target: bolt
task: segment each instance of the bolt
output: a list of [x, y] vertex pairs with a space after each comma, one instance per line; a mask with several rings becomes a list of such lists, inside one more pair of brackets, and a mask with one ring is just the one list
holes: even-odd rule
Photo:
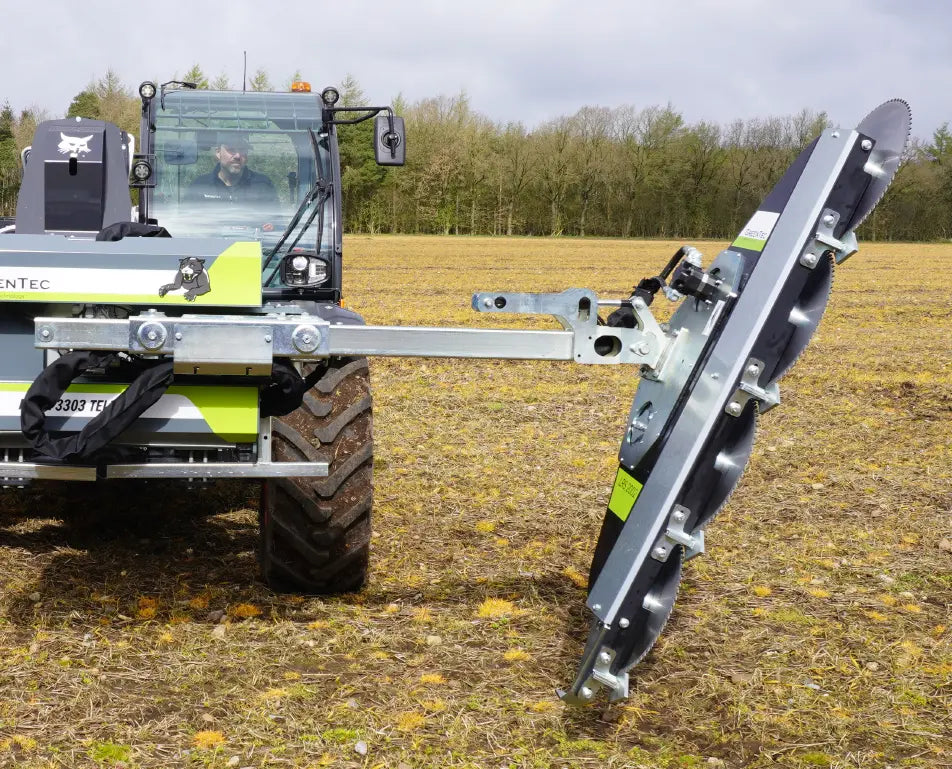
[[158, 337], [158, 335], [155, 330], [150, 330], [147, 334], [147, 338], [151, 341], [155, 341]]
[[684, 511], [680, 510], [676, 510], [673, 514], [674, 521], [678, 522], [682, 522], [686, 519], [686, 515]]
[[183, 336], [181, 332], [176, 332], [174, 336], [177, 341], [181, 341], [183, 338]]
[[628, 619], [623, 617], [619, 619], [619, 626], [623, 629], [628, 627], [630, 623]]
[[51, 330], [47, 328], [43, 328], [40, 333], [40, 336], [44, 339], [49, 339], [53, 336]]
[[806, 253], [801, 257], [800, 261], [802, 265], [811, 268], [817, 264], [818, 260], [818, 256], [813, 253]]
[[635, 309], [642, 310], [646, 309], [647, 306], [643, 298], [637, 296], [633, 301], [633, 306]]
[[487, 308], [491, 308], [493, 305], [492, 299], [488, 297], [483, 300], [483, 305]]
[[835, 223], [836, 219], [833, 214], [825, 214], [822, 219], [823, 224], [827, 226], [831, 226]]
[[316, 349], [321, 340], [321, 332], [313, 327], [309, 326], [299, 326], [294, 331], [292, 335], [292, 341], [295, 347], [302, 352], [310, 352]]
[[719, 379], [719, 374], [715, 372], [710, 375], [711, 379], [716, 381], [717, 380]]
[[653, 551], [652, 555], [656, 558], [664, 558], [667, 554], [667, 549], [662, 546], [657, 546]]
[[864, 139], [861, 143], [861, 149], [867, 152], [871, 150], [873, 145], [872, 141], [868, 139]]
[[736, 401], [732, 401], [727, 408], [728, 413], [734, 416], [738, 416], [742, 411], [742, 407], [740, 403]]
[[760, 372], [759, 366], [755, 364], [751, 364], [747, 369], [747, 373], [752, 376], [757, 376]]
[[600, 611], [602, 608], [601, 604], [594, 604], [592, 608], [593, 608], [593, 611]]
[[647, 355], [650, 351], [650, 347], [647, 342], [641, 342], [635, 346], [634, 352], [638, 355], [643, 356]]
[[269, 333], [269, 335], [265, 335], [264, 340], [267, 344], [268, 343], [272, 342], [272, 337]]
[[586, 699], [592, 699], [594, 692], [590, 687], [584, 686], [580, 690], [580, 694], [581, 698]]
[[833, 131], [832, 136], [834, 138], [839, 138], [840, 134], [839, 131]]
[[603, 651], [599, 653], [598, 658], [599, 662], [606, 664], [610, 663], [611, 657], [608, 652]]

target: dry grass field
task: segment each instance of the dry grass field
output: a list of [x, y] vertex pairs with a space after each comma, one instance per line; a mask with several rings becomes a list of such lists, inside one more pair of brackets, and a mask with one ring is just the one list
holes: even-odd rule
[[[708, 529], [708, 554], [687, 564], [680, 598], [661, 642], [634, 675], [628, 702], [576, 710], [563, 707], [554, 690], [571, 682], [587, 630], [584, 577], [614, 474], [618, 446], [637, 379], [633, 369], [538, 362], [376, 360], [371, 369], [375, 394], [376, 500], [371, 582], [362, 593], [324, 600], [273, 595], [255, 580], [256, 492], [253, 485], [131, 489], [103, 498], [87, 490], [71, 503], [50, 487], [6, 493], [0, 540], [0, 766], [41, 767], [538, 767], [951, 767], [952, 748], [952, 319], [946, 275], [952, 272], [952, 245], [869, 245], [837, 271], [833, 299], [813, 344], [781, 386], [783, 405], [763, 416], [752, 464], [730, 504]], [[661, 241], [352, 237], [345, 243], [347, 303], [375, 324], [555, 327], [549, 319], [475, 315], [468, 306], [475, 290], [555, 291], [579, 285], [613, 298], [661, 267], [679, 244]], [[697, 243], [710, 260], [724, 244]]]

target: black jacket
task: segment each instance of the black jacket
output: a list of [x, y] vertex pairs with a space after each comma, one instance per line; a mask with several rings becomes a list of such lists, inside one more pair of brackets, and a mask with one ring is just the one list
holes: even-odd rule
[[220, 165], [216, 165], [210, 173], [198, 176], [189, 185], [185, 194], [185, 202], [218, 201], [244, 203], [278, 204], [278, 197], [272, 182], [266, 175], [253, 171], [245, 167], [237, 183], [231, 186], [226, 185], [219, 176]]

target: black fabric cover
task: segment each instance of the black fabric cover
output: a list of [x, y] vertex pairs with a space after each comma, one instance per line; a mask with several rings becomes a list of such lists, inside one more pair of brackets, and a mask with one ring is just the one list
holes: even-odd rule
[[60, 357], [44, 369], [28, 390], [21, 406], [21, 430], [34, 449], [44, 458], [60, 461], [87, 461], [125, 430], [163, 395], [173, 380], [173, 364], [171, 360], [159, 363], [140, 374], [125, 391], [110, 403], [78, 433], [53, 439], [45, 429], [46, 411], [55, 405], [75, 378], [88, 369], [103, 367], [118, 359], [117, 354], [87, 351], [74, 351]]
[[272, 366], [272, 379], [268, 387], [262, 392], [260, 400], [260, 413], [262, 417], [282, 416], [292, 412], [302, 405], [304, 395], [317, 381], [324, 372], [326, 367], [319, 364], [311, 373], [304, 377], [299, 374], [291, 363], [275, 359]]
[[96, 236], [96, 241], [116, 241], [121, 240], [125, 237], [171, 237], [170, 233], [163, 227], [155, 225], [141, 224], [137, 222], [117, 222], [103, 228]]
[[636, 328], [636, 320], [633, 309], [630, 305], [623, 304], [620, 308], [609, 314], [606, 321], [606, 325], [610, 327]]

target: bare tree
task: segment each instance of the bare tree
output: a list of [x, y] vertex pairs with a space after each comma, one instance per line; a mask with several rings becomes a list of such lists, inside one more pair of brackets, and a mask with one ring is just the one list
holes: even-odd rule
[[500, 176], [500, 187], [505, 217], [505, 233], [509, 236], [513, 236], [513, 217], [516, 203], [526, 190], [531, 179], [531, 158], [529, 140], [522, 123], [509, 123], [501, 134], [498, 144], [498, 172]]
[[602, 107], [585, 107], [578, 111], [569, 122], [575, 138], [572, 165], [574, 184], [579, 200], [579, 235], [585, 237], [587, 218], [590, 207], [604, 188], [606, 175], [610, 162], [608, 155], [612, 117], [610, 109]]
[[572, 181], [570, 156], [572, 129], [569, 118], [561, 118], [547, 123], [531, 136], [534, 153], [534, 163], [542, 195], [548, 206], [550, 215], [549, 231], [551, 235], [563, 235], [563, 208], [569, 187]]

